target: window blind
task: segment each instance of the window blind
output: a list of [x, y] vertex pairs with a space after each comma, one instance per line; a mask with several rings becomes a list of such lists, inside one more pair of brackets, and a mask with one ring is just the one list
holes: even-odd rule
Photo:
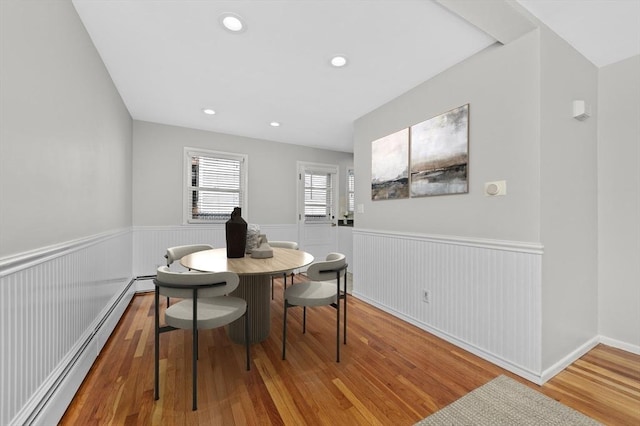
[[188, 160], [190, 167], [190, 177], [187, 190], [190, 195], [188, 199], [188, 222], [225, 222], [229, 219], [234, 207], [244, 207], [245, 184], [244, 161], [244, 157], [221, 156], [214, 154], [188, 152]]
[[347, 211], [352, 214], [355, 210], [355, 189], [354, 170], [350, 168], [347, 172]]
[[334, 176], [332, 173], [322, 172], [306, 171], [304, 179], [305, 185], [305, 202], [304, 206], [305, 222], [330, 222], [333, 218], [333, 194]]

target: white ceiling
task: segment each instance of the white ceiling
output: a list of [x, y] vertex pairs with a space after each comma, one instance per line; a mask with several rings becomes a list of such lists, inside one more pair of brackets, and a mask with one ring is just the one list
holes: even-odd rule
[[[76, 9], [105, 64], [133, 119], [290, 143], [353, 152], [352, 123], [356, 119], [495, 42], [493, 38], [432, 0], [255, 0], [251, 1], [175, 0], [73, 0]], [[640, 53], [640, 0], [545, 1], [541, 0], [518, 0], [521, 4], [579, 50], [596, 65], [601, 66]], [[245, 19], [247, 30], [240, 34], [230, 34], [218, 24], [219, 15], [231, 11]], [[345, 54], [349, 59], [348, 65], [340, 69], [331, 68], [328, 63], [333, 54]], [[202, 108], [213, 108], [217, 114], [210, 116], [202, 113]], [[282, 122], [277, 129], [268, 125], [273, 121]]]
[[599, 68], [636, 55], [640, 54], [640, 0], [516, 0], [523, 6]]

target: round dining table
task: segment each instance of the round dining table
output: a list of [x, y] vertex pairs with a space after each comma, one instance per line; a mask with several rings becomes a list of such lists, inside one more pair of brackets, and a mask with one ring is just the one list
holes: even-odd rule
[[[273, 258], [253, 258], [247, 255], [241, 258], [227, 258], [226, 248], [220, 248], [196, 252], [183, 257], [180, 262], [185, 268], [206, 272], [221, 272], [228, 271], [237, 273], [240, 279], [239, 287], [231, 295], [246, 299], [249, 312], [250, 332], [250, 343], [256, 343], [264, 340], [268, 337], [270, 330], [270, 292], [271, 276], [307, 266], [315, 260], [312, 255], [301, 250], [273, 247]], [[244, 344], [244, 328], [243, 319], [239, 319], [229, 325], [228, 334], [234, 342]]]

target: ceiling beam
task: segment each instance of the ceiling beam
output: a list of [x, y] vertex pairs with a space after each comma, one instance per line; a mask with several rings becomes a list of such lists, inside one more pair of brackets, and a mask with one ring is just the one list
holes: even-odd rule
[[507, 0], [437, 0], [435, 1], [491, 36], [501, 43], [505, 45], [538, 27], [510, 3], [514, 2]]

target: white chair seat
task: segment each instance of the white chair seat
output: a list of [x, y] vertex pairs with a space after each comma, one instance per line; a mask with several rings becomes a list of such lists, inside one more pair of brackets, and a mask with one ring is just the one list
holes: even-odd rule
[[285, 291], [285, 298], [290, 305], [303, 306], [320, 306], [329, 305], [336, 302], [337, 298], [336, 289], [336, 285], [334, 282], [322, 281], [314, 281], [312, 282], [306, 282], [288, 287]]
[[[198, 299], [197, 310], [197, 329], [208, 329], [220, 327], [230, 323], [242, 317], [246, 309], [246, 300], [235, 297], [222, 296], [220, 297]], [[165, 320], [167, 324], [175, 328], [188, 329], [192, 328], [193, 314], [193, 299], [185, 299], [169, 307], [165, 312]]]

